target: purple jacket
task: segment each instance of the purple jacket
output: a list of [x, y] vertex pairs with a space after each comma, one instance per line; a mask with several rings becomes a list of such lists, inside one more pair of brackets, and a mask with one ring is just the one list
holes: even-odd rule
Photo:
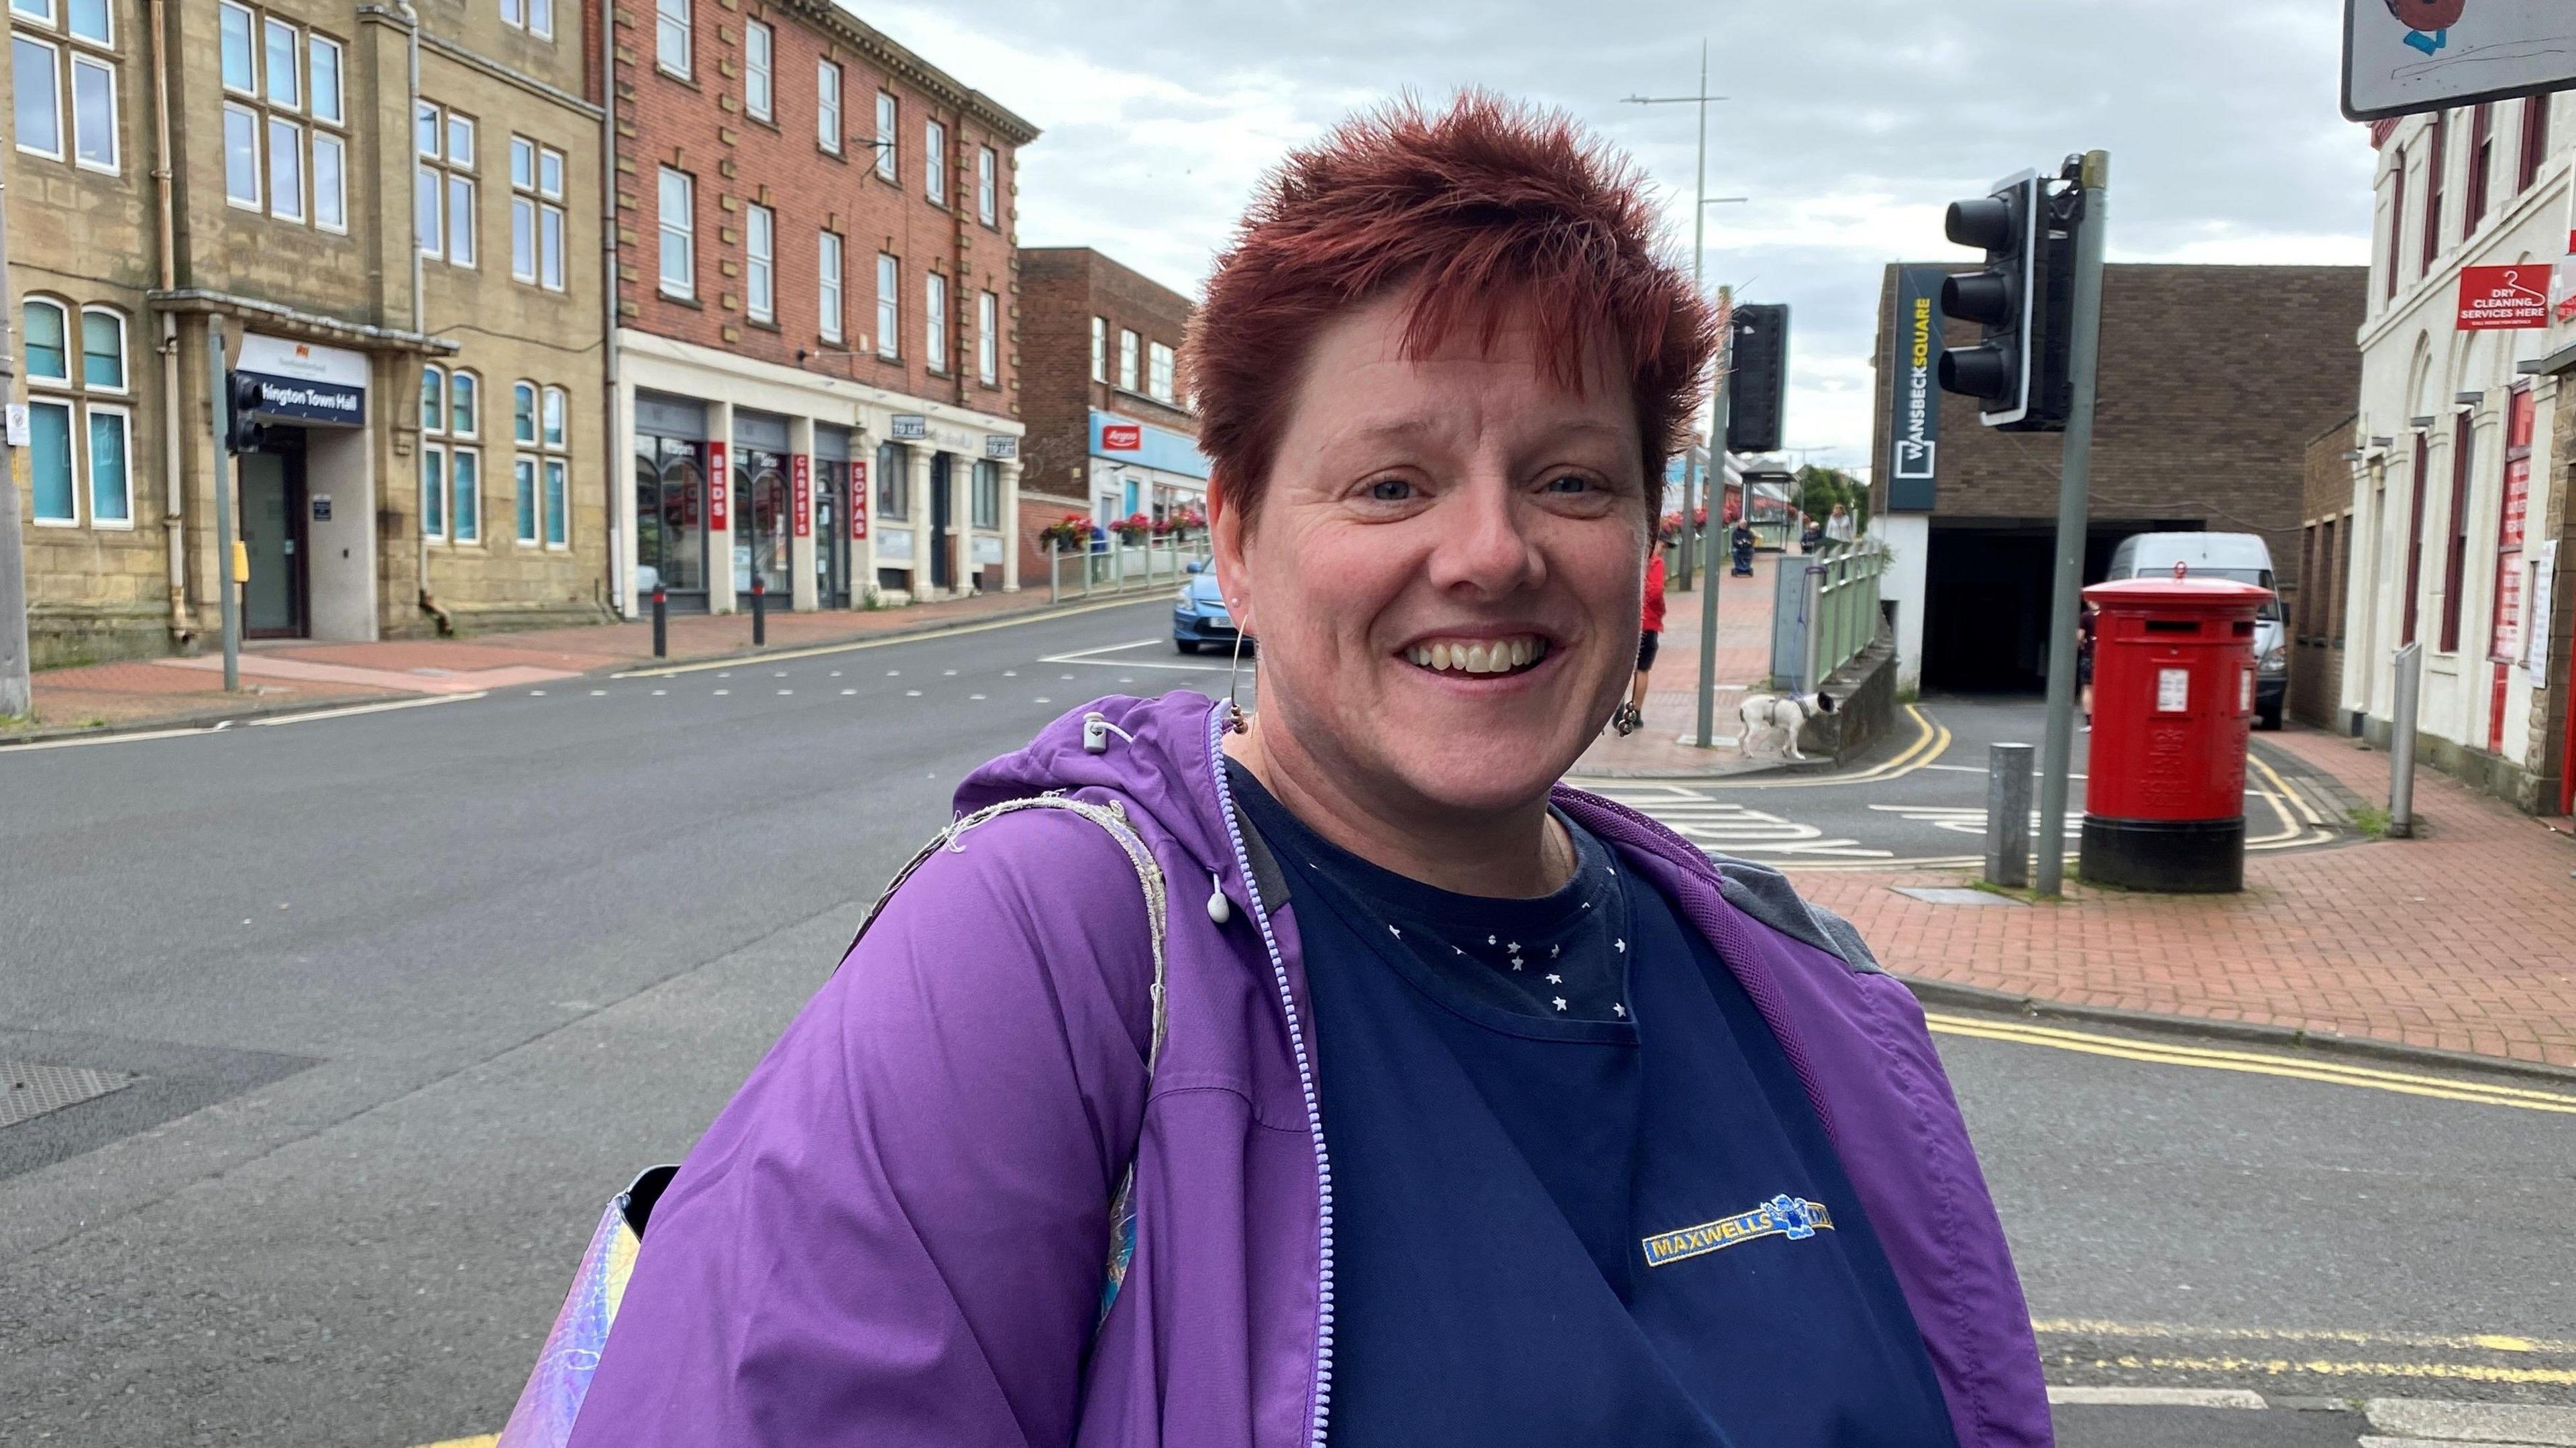
[[[1168, 1041], [1149, 1083], [1150, 934], [1134, 867], [1104, 830], [1066, 811], [1026, 810], [983, 823], [918, 868], [713, 1124], [659, 1204], [572, 1440], [576, 1448], [869, 1445], [1287, 1448], [1324, 1443], [1334, 1368], [1333, 1184], [1293, 902], [1267, 909], [1230, 800], [1218, 747], [1221, 706], [1181, 694], [1093, 704], [1134, 738], [1086, 754], [1077, 710], [960, 786], [959, 812], [1052, 790], [1122, 807], [1169, 877]], [[1670, 895], [1736, 973], [1780, 1040], [1841, 1155], [1917, 1318], [1963, 1448], [2050, 1443], [2044, 1384], [2020, 1287], [1967, 1134], [1914, 998], [1841, 934], [1763, 924], [1704, 854], [1641, 815], [1564, 788], [1557, 803]], [[1138, 1245], [1113, 1310], [1095, 1333], [1113, 1193], [1133, 1159]], [[1201, 882], [1229, 899], [1228, 922], [1214, 921]]]

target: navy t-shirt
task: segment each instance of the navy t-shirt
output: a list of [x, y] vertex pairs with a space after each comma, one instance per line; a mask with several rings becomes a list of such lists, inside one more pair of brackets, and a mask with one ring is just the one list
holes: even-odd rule
[[1322, 1116], [1334, 1181], [1335, 1333], [1331, 1448], [1439, 1445], [1731, 1445], [1735, 1448], [1943, 1448], [1956, 1442], [1916, 1324], [1835, 1154], [1776, 1039], [1731, 974], [1661, 895], [1572, 822], [1581, 864], [1566, 888], [1536, 901], [1455, 895], [1382, 870], [1318, 838], [1237, 766], [1232, 777], [1250, 820], [1287, 875], [1313, 1003]]

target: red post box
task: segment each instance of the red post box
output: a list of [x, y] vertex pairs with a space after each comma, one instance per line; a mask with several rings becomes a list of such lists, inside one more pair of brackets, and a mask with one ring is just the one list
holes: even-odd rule
[[2233, 892], [2243, 888], [2244, 784], [2250, 721], [2255, 713], [2255, 618], [2270, 593], [2252, 584], [2181, 577], [2127, 580], [2088, 587], [2083, 596], [2096, 606], [2093, 720], [2078, 874], [2089, 882], [2160, 892]]

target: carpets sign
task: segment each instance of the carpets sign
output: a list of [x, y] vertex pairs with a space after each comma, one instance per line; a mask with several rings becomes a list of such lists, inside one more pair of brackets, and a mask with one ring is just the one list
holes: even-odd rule
[[1890, 378], [1888, 509], [1893, 512], [1929, 512], [1935, 504], [1940, 397], [1935, 373], [1945, 334], [1939, 300], [1945, 270], [1936, 267], [1899, 266], [1887, 374]]

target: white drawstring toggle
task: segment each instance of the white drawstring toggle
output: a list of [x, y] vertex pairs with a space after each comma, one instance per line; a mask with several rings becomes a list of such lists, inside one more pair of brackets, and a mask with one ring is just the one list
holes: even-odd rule
[[1134, 743], [1134, 736], [1108, 720], [1101, 712], [1093, 711], [1085, 714], [1083, 720], [1082, 746], [1087, 753], [1095, 755], [1104, 754], [1108, 746], [1107, 737], [1112, 732], [1129, 742]]
[[1222, 891], [1220, 877], [1211, 874], [1211, 893], [1206, 906], [1207, 912], [1212, 921], [1221, 926], [1229, 922], [1232, 913], [1230, 903]]

